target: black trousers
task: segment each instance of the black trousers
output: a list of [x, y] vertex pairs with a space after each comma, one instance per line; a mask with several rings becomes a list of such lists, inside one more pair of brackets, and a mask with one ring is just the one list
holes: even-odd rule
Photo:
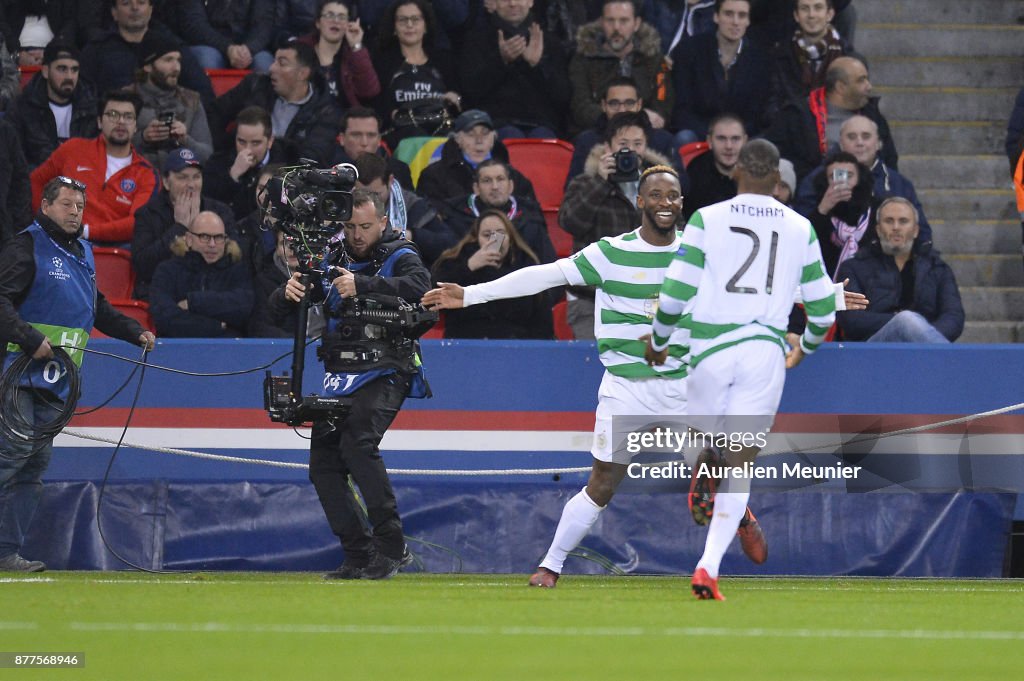
[[[411, 376], [394, 374], [374, 380], [358, 390], [350, 412], [343, 418], [315, 422], [312, 432], [309, 474], [332, 531], [340, 540], [347, 559], [359, 564], [369, 559], [375, 549], [396, 560], [402, 556], [405, 547], [401, 522], [394, 493], [379, 450], [379, 443], [395, 418], [409, 391]], [[358, 488], [367, 507], [364, 514], [348, 481], [350, 475]]]

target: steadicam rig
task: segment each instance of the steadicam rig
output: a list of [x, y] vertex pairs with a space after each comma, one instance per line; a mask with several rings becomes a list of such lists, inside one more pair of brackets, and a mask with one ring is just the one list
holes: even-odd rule
[[[352, 164], [340, 164], [328, 169], [317, 168], [315, 162], [303, 158], [299, 165], [283, 168], [268, 181], [263, 205], [263, 225], [270, 224], [281, 231], [299, 262], [299, 271], [308, 290], [313, 274], [321, 274], [327, 262], [348, 262], [343, 240], [338, 237], [343, 223], [352, 217], [352, 192], [359, 174]], [[273, 376], [268, 370], [264, 383], [264, 404], [272, 421], [300, 425], [318, 416], [343, 414], [349, 400], [301, 396], [305, 359], [306, 332], [310, 302], [308, 292], [299, 305], [293, 345], [291, 375]]]

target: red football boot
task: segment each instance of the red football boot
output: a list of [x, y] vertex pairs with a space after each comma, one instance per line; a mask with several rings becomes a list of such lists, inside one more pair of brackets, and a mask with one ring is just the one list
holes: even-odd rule
[[704, 568], [698, 568], [693, 575], [691, 583], [691, 588], [695, 597], [700, 600], [718, 600], [723, 601], [727, 599], [719, 592], [718, 588], [717, 579], [712, 579]]
[[737, 532], [742, 550], [749, 560], [756, 564], [763, 564], [768, 558], [768, 545], [762, 529], [752, 511], [747, 507]]
[[539, 567], [535, 573], [530, 578], [528, 583], [530, 587], [555, 588], [560, 574], [543, 567]]

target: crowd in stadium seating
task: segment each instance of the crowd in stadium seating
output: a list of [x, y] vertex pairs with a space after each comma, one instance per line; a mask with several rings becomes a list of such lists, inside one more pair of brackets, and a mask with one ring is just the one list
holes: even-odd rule
[[[0, 0], [0, 145], [0, 240], [5, 241], [29, 222], [42, 184], [59, 173], [88, 184], [87, 235], [93, 242], [131, 249], [137, 298], [148, 299], [160, 335], [283, 335], [288, 322], [268, 319], [264, 297], [287, 273], [289, 253], [257, 213], [257, 194], [277, 166], [309, 157], [321, 164], [356, 163], [366, 185], [387, 198], [391, 220], [416, 245], [439, 277], [459, 275], [467, 282], [487, 280], [518, 267], [567, 255], [568, 231], [574, 251], [603, 236], [620, 234], [638, 225], [635, 180], [617, 177], [615, 151], [636, 150], [642, 167], [668, 163], [681, 171], [687, 213], [736, 193], [730, 175], [738, 150], [748, 136], [772, 139], [787, 160], [779, 195], [813, 221], [834, 269], [874, 233], [875, 207], [888, 195], [904, 196], [922, 211], [910, 179], [898, 174], [896, 147], [870, 82], [867, 59], [853, 52], [854, 12], [850, 0], [240, 0]], [[509, 304], [451, 324], [445, 332], [451, 336], [551, 338], [551, 296]], [[504, 141], [519, 138], [573, 140], [572, 161], [517, 168]], [[239, 277], [246, 279], [246, 319], [197, 302], [221, 286], [234, 291]], [[588, 291], [569, 291], [568, 311], [576, 336], [593, 337]], [[491, 250], [482, 234], [500, 232], [505, 230], [501, 249]], [[921, 211], [919, 242], [930, 242], [931, 231]]]

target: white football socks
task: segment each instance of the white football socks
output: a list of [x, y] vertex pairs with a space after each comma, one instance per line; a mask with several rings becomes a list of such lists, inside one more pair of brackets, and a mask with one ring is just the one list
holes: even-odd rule
[[[742, 481], [743, 484], [735, 484], [740, 481], [726, 478], [721, 484], [714, 498], [714, 510], [706, 540], [704, 552], [696, 568], [704, 568], [711, 578], [718, 578], [721, 560], [736, 534], [746, 509], [750, 495], [749, 481]], [[744, 488], [746, 491], [728, 492], [730, 486]]]
[[576, 548], [592, 527], [605, 507], [597, 505], [588, 495], [585, 487], [580, 492], [570, 499], [565, 505], [551, 545], [545, 557], [539, 566], [561, 574], [567, 554]]

